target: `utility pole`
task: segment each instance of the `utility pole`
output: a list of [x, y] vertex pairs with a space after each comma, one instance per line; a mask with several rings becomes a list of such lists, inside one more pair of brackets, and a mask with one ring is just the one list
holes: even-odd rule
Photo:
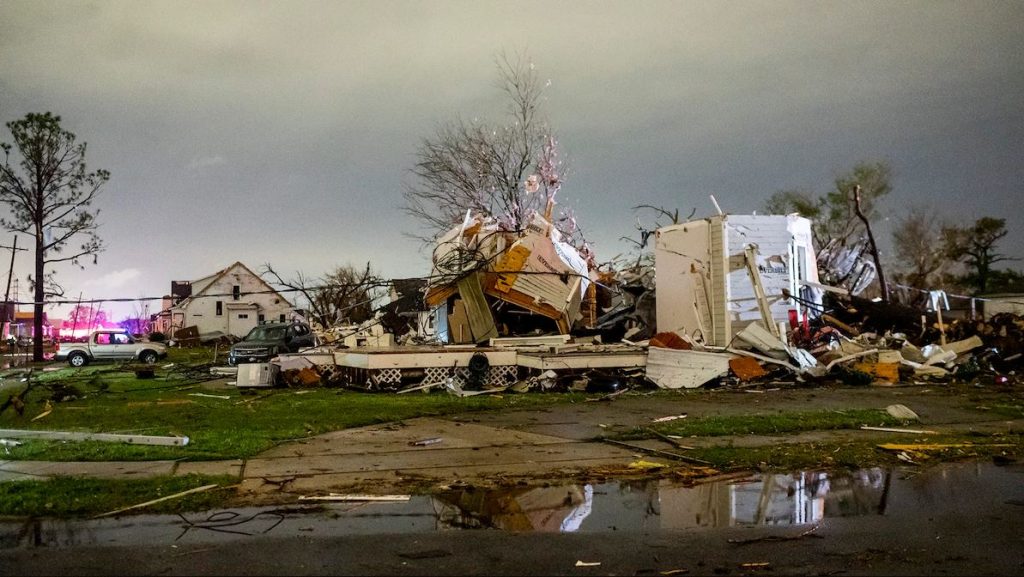
[[10, 307], [10, 303], [9, 298], [14, 265], [17, 251], [26, 251], [27, 249], [17, 247], [17, 235], [14, 236], [13, 246], [0, 245], [0, 248], [11, 250], [11, 259], [4, 300], [2, 317], [0, 317], [0, 338], [4, 337], [5, 325], [11, 319], [8, 319]]

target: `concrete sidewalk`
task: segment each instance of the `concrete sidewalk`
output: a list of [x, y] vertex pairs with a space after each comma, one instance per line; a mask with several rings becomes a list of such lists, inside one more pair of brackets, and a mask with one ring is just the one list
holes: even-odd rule
[[[808, 411], [883, 408], [891, 404], [906, 404], [922, 418], [914, 427], [941, 431], [1019, 431], [1023, 423], [999, 418], [988, 411], [983, 402], [1009, 398], [993, 391], [955, 393], [938, 385], [930, 387], [807, 388], [748, 393], [738, 389], [691, 392], [674, 397], [631, 392], [606, 402], [587, 402], [523, 410], [462, 414], [441, 418], [422, 418], [339, 431], [281, 445], [245, 461], [62, 462], [0, 461], [0, 480], [39, 479], [60, 475], [112, 478], [135, 478], [196, 473], [241, 476], [240, 495], [253, 497], [361, 490], [367, 492], [397, 491], [413, 486], [511, 482], [572, 476], [594, 470], [625, 469], [636, 459], [659, 460], [632, 450], [600, 442], [599, 437], [648, 425], [659, 417], [687, 414], [689, 418], [722, 415], [771, 414], [783, 411]], [[735, 436], [686, 439], [686, 444], [696, 446], [753, 446], [857, 437], [871, 439], [885, 435], [869, 431], [826, 431], [779, 436]], [[650, 448], [674, 450], [662, 441], [648, 441]], [[416, 445], [415, 441], [440, 439], [432, 444]]]

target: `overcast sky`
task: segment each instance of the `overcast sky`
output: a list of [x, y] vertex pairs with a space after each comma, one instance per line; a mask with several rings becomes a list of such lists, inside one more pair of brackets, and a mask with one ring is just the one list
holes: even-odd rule
[[[88, 147], [89, 164], [113, 174], [98, 200], [102, 236], [110, 248], [84, 271], [62, 267], [57, 277], [71, 298], [151, 297], [166, 294], [172, 280], [195, 280], [240, 260], [254, 270], [267, 261], [286, 273], [319, 275], [340, 264], [370, 262], [385, 277], [428, 275], [430, 257], [402, 233], [418, 230], [399, 209], [418, 143], [455, 115], [501, 121], [505, 102], [496, 86], [495, 56], [527, 51], [547, 87], [544, 105], [570, 170], [557, 200], [573, 209], [601, 262], [629, 249], [618, 237], [634, 233], [637, 203], [712, 215], [711, 194], [727, 213], [757, 212], [775, 190], [801, 188], [824, 194], [836, 178], [862, 160], [886, 160], [894, 167], [893, 191], [883, 205], [893, 221], [913, 206], [930, 207], [966, 225], [983, 216], [1005, 217], [1010, 233], [998, 247], [1005, 253], [1024, 258], [1024, 5], [1022, 1], [898, 2], [494, 1], [185, 2], [0, 0], [0, 121], [9, 122], [32, 112], [53, 111]], [[19, 297], [28, 301], [29, 253], [18, 253]], [[132, 305], [107, 306], [118, 319], [131, 313]], [[0, 244], [10, 244], [10, 233], [0, 233]]]

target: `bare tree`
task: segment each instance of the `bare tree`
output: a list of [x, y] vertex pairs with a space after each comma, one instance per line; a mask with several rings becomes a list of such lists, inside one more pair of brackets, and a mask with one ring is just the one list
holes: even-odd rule
[[[522, 54], [513, 60], [503, 54], [496, 61], [500, 77], [500, 87], [509, 100], [507, 122], [500, 126], [490, 126], [476, 120], [470, 121], [460, 118], [440, 126], [432, 137], [423, 140], [417, 152], [417, 162], [411, 170], [417, 182], [405, 187], [403, 210], [422, 224], [423, 234], [411, 235], [427, 243], [463, 219], [467, 210], [495, 217], [506, 230], [518, 230], [537, 212], [550, 214], [554, 196], [562, 184], [561, 163], [558, 157], [557, 144], [540, 109], [543, 88], [532, 63]], [[578, 232], [571, 215], [559, 219], [559, 229], [572, 235]]]
[[873, 269], [885, 294], [886, 289], [879, 259], [875, 256], [873, 265], [860, 265], [863, 252], [874, 252], [870, 224], [878, 218], [877, 202], [891, 191], [892, 170], [887, 162], [859, 162], [850, 172], [837, 177], [832, 190], [820, 196], [801, 190], [780, 191], [771, 196], [765, 206], [768, 213], [781, 214], [796, 212], [812, 221], [812, 234], [821, 274], [830, 284], [860, 286], [865, 269]]
[[[653, 266], [653, 255], [648, 247], [649, 241], [659, 228], [680, 223], [684, 220], [688, 220], [694, 216], [696, 209], [692, 209], [688, 216], [684, 219], [680, 219], [678, 207], [672, 211], [659, 206], [644, 204], [632, 207], [633, 212], [647, 211], [652, 212], [655, 216], [652, 224], [644, 225], [638, 215], [634, 227], [639, 239], [628, 236], [623, 236], [619, 239], [634, 245], [637, 252], [635, 263], [625, 266], [639, 267], [645, 264]], [[662, 219], [668, 220], [667, 225]]]
[[308, 305], [312, 321], [325, 329], [342, 323], [362, 323], [373, 316], [372, 300], [376, 297], [375, 290], [385, 285], [381, 278], [373, 272], [368, 261], [364, 269], [360, 270], [350, 265], [338, 266], [331, 272], [322, 277], [314, 278], [308, 277], [299, 271], [293, 279], [284, 279], [269, 263], [262, 266], [260, 274], [271, 282], [301, 294]]
[[944, 227], [943, 234], [946, 257], [963, 263], [968, 272], [957, 280], [962, 283], [973, 288], [976, 294], [983, 294], [987, 292], [990, 279], [996, 272], [993, 267], [1000, 262], [1018, 260], [997, 252], [996, 245], [1008, 232], [1005, 227], [1006, 219], [984, 217], [977, 220], [971, 227]]
[[929, 290], [941, 283], [941, 277], [949, 262], [944, 251], [942, 229], [948, 227], [934, 210], [919, 206], [910, 208], [906, 215], [898, 219], [892, 234], [895, 261], [898, 267], [895, 277], [897, 281], [918, 290]]
[[848, 173], [838, 176], [832, 190], [820, 196], [805, 190], [785, 190], [774, 193], [765, 204], [765, 211], [774, 214], [783, 214], [794, 212], [812, 220], [812, 231], [816, 247], [820, 249], [831, 244], [848, 245], [856, 243], [865, 232], [863, 223], [856, 214], [855, 186], [861, 186], [861, 211], [870, 222], [878, 218], [877, 201], [891, 192], [892, 169], [887, 162], [860, 162]]
[[[42, 114], [30, 113], [23, 118], [6, 124], [12, 135], [15, 144], [0, 143], [5, 155], [0, 170], [0, 202], [9, 206], [10, 215], [0, 220], [0, 225], [10, 231], [23, 233], [33, 238], [35, 247], [35, 268], [31, 280], [34, 291], [34, 321], [33, 360], [43, 361], [42, 316], [46, 297], [63, 295], [63, 289], [53, 281], [55, 270], [46, 271], [48, 265], [64, 262], [82, 266], [81, 259], [91, 256], [94, 263], [104, 248], [98, 234], [97, 211], [88, 210], [101, 187], [109, 178], [109, 172], [102, 170], [87, 172], [85, 159], [86, 143], [77, 143], [75, 135], [60, 126], [60, 117], [47, 112]], [[21, 159], [15, 165], [11, 165], [10, 152], [16, 147]], [[81, 243], [65, 252], [72, 240]]]

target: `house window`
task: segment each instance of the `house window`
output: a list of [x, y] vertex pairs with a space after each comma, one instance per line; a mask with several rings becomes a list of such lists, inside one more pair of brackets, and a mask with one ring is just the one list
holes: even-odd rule
[[222, 316], [223, 314], [223, 301], [216, 301], [216, 316]]
[[248, 319], [248, 314], [244, 313], [240, 313], [239, 315], [238, 313], [238, 319]]
[[279, 317], [279, 322], [285, 322], [285, 314], [280, 314]]
[[239, 300], [240, 298], [240, 286], [238, 285], [233, 285], [232, 292], [232, 296], [233, 300]]
[[258, 317], [258, 322], [262, 324], [265, 320], [265, 318], [264, 314], [259, 314]]

